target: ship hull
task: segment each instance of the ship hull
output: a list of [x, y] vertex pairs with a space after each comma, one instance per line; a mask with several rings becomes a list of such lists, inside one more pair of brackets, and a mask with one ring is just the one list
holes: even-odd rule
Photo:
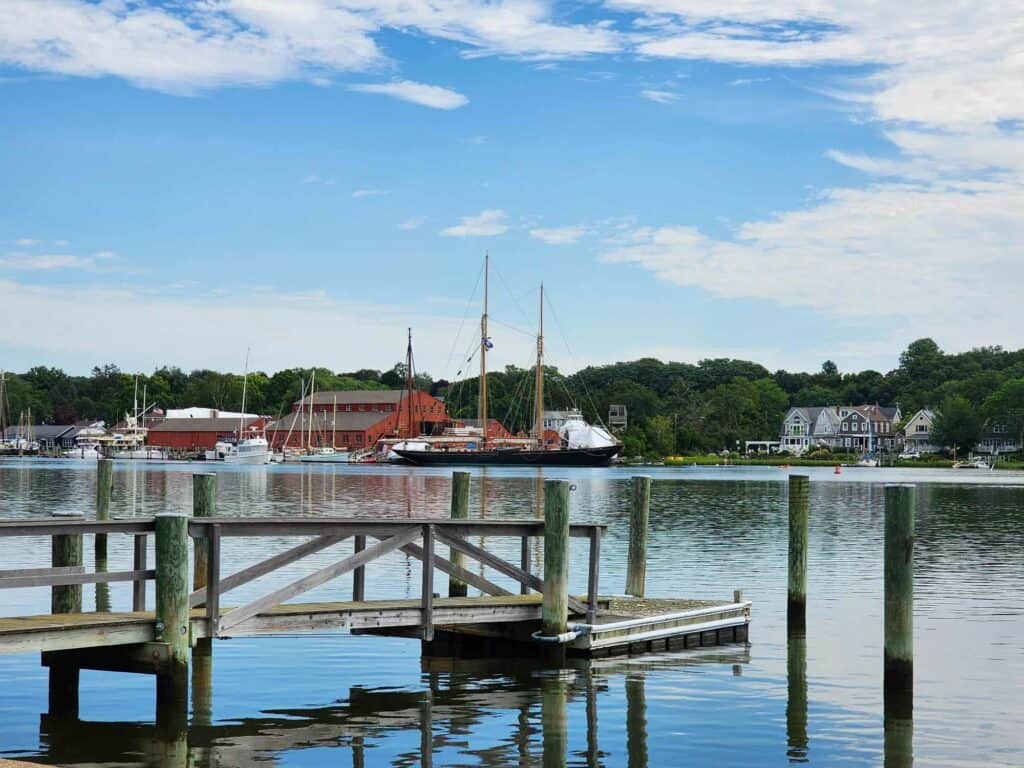
[[548, 450], [542, 451], [524, 450], [438, 451], [417, 451], [395, 450], [394, 452], [410, 464], [421, 466], [483, 465], [522, 466], [587, 467], [599, 467], [608, 466], [621, 449], [621, 446], [610, 446], [605, 448]]

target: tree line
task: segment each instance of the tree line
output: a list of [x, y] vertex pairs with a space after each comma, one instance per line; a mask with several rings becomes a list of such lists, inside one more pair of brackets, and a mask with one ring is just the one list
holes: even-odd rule
[[[620, 435], [628, 453], [654, 456], [735, 449], [741, 441], [776, 439], [786, 411], [792, 406], [898, 404], [907, 419], [923, 406], [940, 413], [936, 431], [948, 446], [973, 444], [987, 419], [997, 419], [1016, 435], [1024, 433], [1024, 350], [1010, 351], [994, 346], [946, 355], [933, 340], [925, 338], [910, 343], [893, 371], [842, 372], [829, 360], [815, 373], [772, 371], [755, 362], [731, 359], [706, 359], [694, 364], [647, 359], [590, 367], [566, 376], [553, 367], [545, 368], [545, 406], [551, 410], [578, 406], [590, 422], [604, 422], [611, 404], [626, 405], [630, 426]], [[19, 375], [7, 374], [9, 413], [15, 415], [31, 408], [35, 423], [72, 423], [84, 420], [119, 421], [133, 406], [136, 376], [110, 365], [94, 368], [89, 376], [73, 376], [55, 368], [37, 367]], [[386, 372], [370, 369], [342, 372], [321, 368], [249, 373], [246, 410], [272, 416], [287, 412], [299, 397], [302, 384], [315, 371], [318, 390], [397, 389], [406, 386], [406, 367], [401, 362]], [[195, 405], [235, 411], [241, 408], [242, 375], [205, 370], [187, 372], [175, 367], [161, 367], [151, 374], [138, 376], [139, 396], [165, 409]], [[488, 375], [489, 415], [502, 421], [513, 432], [529, 430], [532, 422], [532, 371], [511, 366]], [[444, 399], [453, 418], [476, 417], [478, 380], [451, 382], [422, 373], [416, 375], [416, 386]]]

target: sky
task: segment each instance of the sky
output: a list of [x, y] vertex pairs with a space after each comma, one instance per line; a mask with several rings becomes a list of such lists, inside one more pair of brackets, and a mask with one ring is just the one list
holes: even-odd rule
[[109, 361], [130, 372], [167, 364], [241, 371], [248, 348], [253, 369], [324, 365], [338, 371], [390, 367], [404, 356], [406, 328], [413, 328], [417, 369], [450, 379], [466, 368], [476, 340], [484, 253], [491, 253], [492, 365], [530, 365], [541, 281], [545, 284], [547, 361], [563, 370], [647, 356], [692, 363], [711, 356], [753, 359], [773, 369], [816, 370], [829, 358], [845, 371], [892, 368], [909, 341], [929, 335], [949, 352], [985, 345], [1024, 346], [1024, 17], [999, 1], [882, 4], [828, 0], [607, 0], [603, 2], [374, 0], [0, 0], [0, 369], [57, 366], [78, 374]]

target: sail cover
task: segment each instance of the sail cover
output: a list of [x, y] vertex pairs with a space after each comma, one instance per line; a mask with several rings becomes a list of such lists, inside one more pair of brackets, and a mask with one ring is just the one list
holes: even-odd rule
[[559, 431], [560, 438], [565, 441], [569, 449], [589, 449], [609, 447], [619, 444], [614, 437], [601, 427], [590, 425], [581, 419], [570, 419], [563, 424]]

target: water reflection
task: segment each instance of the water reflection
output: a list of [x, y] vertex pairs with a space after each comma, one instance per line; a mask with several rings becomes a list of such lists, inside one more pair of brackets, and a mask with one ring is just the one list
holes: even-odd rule
[[[424, 658], [421, 662], [421, 688], [414, 690], [351, 688], [343, 700], [326, 706], [267, 710], [257, 717], [217, 722], [211, 719], [210, 672], [209, 657], [193, 659], [192, 722], [186, 723], [181, 709], [158, 707], [156, 723], [90, 721], [54, 712], [40, 717], [41, 759], [65, 766], [89, 764], [145, 765], [162, 768], [274, 765], [293, 751], [327, 748], [351, 751], [351, 765], [366, 765], [368, 751], [374, 755], [373, 764], [381, 765], [379, 745], [391, 737], [410, 746], [394, 752], [388, 763], [394, 766], [459, 764], [469, 760], [482, 766], [539, 765], [545, 768], [563, 768], [570, 765], [603, 766], [609, 751], [602, 751], [598, 729], [600, 708], [620, 718], [623, 708], [609, 697], [624, 697], [625, 723], [609, 723], [610, 739], [625, 730], [628, 768], [648, 767], [647, 669], [682, 670], [691, 665], [731, 665], [749, 663], [747, 648], [715, 648], [696, 654], [659, 656], [647, 662], [637, 659], [590, 661], [574, 659], [566, 669], [548, 669], [530, 661]], [[585, 748], [570, 752], [571, 709], [584, 708]], [[509, 731], [490, 725], [507, 719], [515, 723]], [[414, 746], [401, 735], [419, 733]], [[619, 753], [622, 745], [611, 745]]]
[[787, 755], [791, 763], [808, 763], [808, 693], [806, 672], [807, 668], [806, 649], [806, 636], [803, 632], [793, 631], [788, 634], [787, 651], [787, 698], [786, 715]]

